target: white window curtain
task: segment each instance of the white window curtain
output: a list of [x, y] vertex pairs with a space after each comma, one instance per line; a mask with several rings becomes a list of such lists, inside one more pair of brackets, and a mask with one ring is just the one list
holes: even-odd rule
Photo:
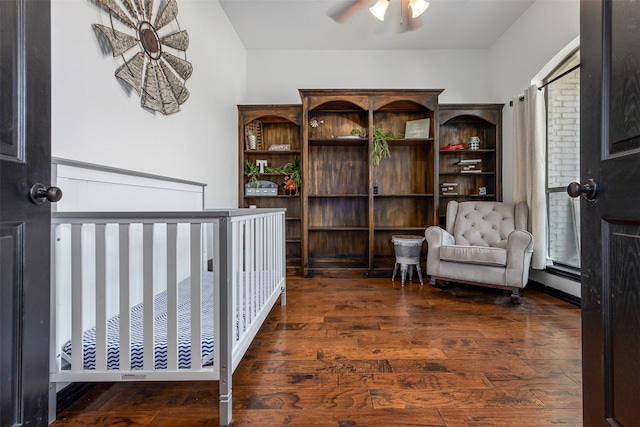
[[513, 202], [526, 201], [529, 207], [529, 231], [534, 235], [534, 250], [530, 266], [535, 269], [544, 269], [546, 265], [546, 235], [547, 214], [545, 189], [546, 181], [546, 163], [545, 159], [546, 151], [546, 117], [543, 91], [538, 90], [538, 85], [533, 85], [525, 90], [523, 101], [517, 95], [513, 101], [514, 109], [513, 142], [514, 140], [513, 161], [514, 180], [513, 185]]

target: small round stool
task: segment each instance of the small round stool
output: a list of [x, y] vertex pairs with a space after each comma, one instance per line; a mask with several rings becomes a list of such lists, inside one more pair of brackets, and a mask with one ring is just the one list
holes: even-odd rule
[[394, 280], [398, 269], [398, 264], [400, 264], [401, 274], [401, 282], [404, 287], [407, 271], [409, 272], [409, 280], [412, 281], [412, 275], [413, 269], [408, 267], [415, 264], [421, 285], [424, 283], [421, 274], [420, 259], [425, 238], [424, 236], [403, 235], [392, 235], [392, 240], [394, 247], [396, 259], [392, 277], [392, 281]]

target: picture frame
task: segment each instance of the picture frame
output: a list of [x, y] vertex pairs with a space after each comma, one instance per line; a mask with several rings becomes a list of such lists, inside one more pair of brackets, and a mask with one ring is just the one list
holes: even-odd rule
[[414, 120], [406, 122], [405, 129], [405, 139], [429, 138], [430, 132], [430, 118], [426, 118], [424, 119]]

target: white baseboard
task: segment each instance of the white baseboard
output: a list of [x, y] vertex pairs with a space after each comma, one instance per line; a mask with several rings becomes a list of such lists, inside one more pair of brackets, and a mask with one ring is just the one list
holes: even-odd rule
[[580, 281], [573, 280], [560, 276], [552, 274], [539, 270], [532, 270], [530, 273], [530, 280], [531, 280], [544, 285], [581, 299], [581, 285]]

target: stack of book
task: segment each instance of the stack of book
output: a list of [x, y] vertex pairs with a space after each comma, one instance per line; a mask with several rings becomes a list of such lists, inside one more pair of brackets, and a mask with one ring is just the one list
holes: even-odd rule
[[443, 195], [457, 195], [457, 183], [441, 183], [440, 186], [440, 194]]
[[460, 173], [481, 173], [482, 171], [481, 165], [482, 159], [464, 159], [457, 162], [457, 165], [460, 166]]

